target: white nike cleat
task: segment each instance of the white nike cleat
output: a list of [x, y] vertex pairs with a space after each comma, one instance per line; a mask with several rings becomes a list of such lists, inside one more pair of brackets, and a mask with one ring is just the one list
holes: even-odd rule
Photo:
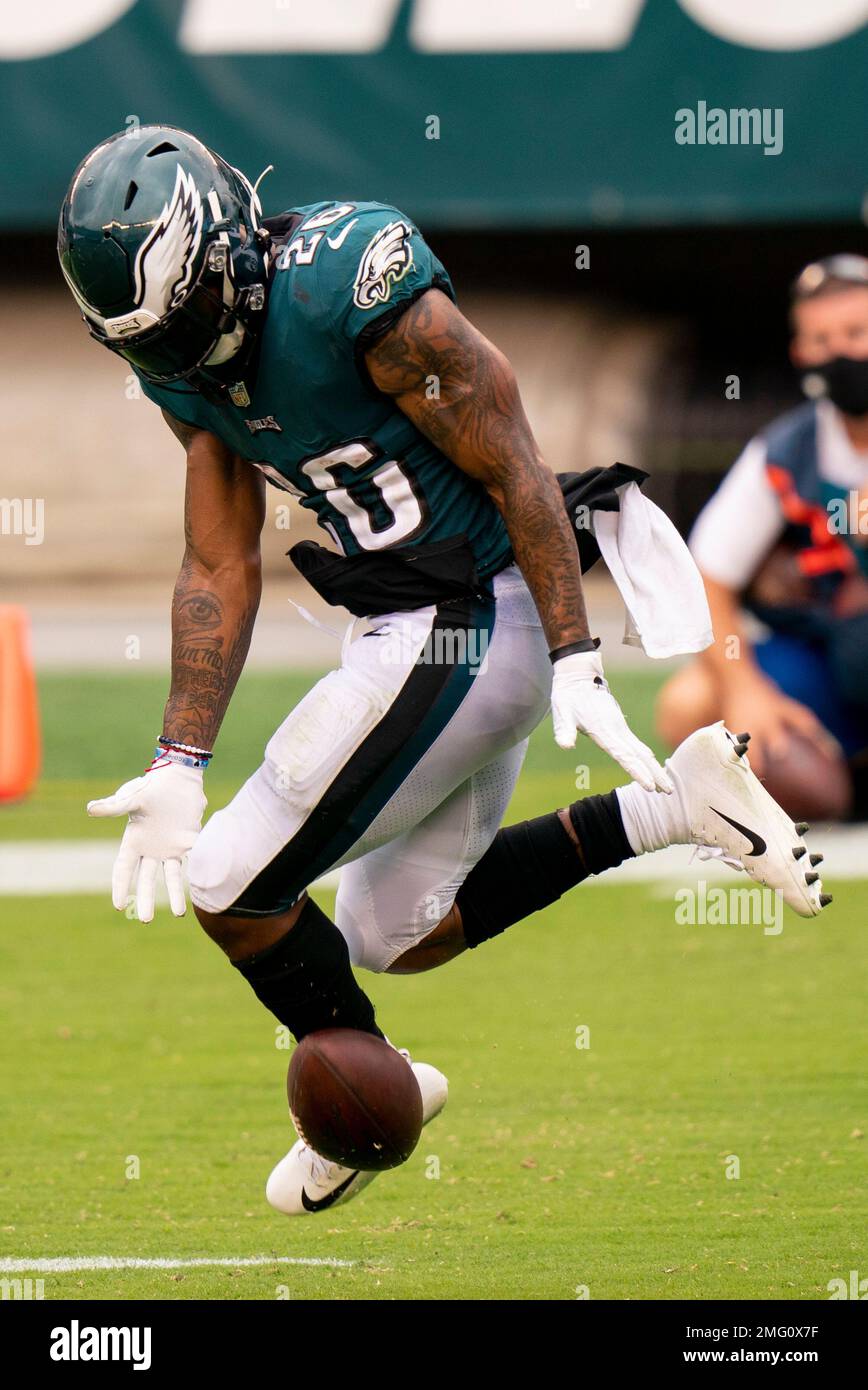
[[802, 917], [815, 917], [832, 898], [823, 892], [820, 877], [814, 868], [824, 856], [812, 853], [806, 862], [807, 847], [801, 837], [809, 828], [805, 822], [794, 823], [768, 793], [750, 767], [746, 751], [750, 734], [732, 735], [721, 722], [699, 729], [686, 739], [666, 761], [686, 814], [692, 843], [700, 847], [700, 857], [717, 857], [736, 869], [743, 869], [758, 883], [781, 892], [785, 902]]
[[[327, 1160], [299, 1139], [273, 1170], [266, 1184], [266, 1198], [273, 1208], [288, 1215], [301, 1215], [325, 1210], [350, 1200], [356, 1196], [378, 1176], [379, 1172], [355, 1170]], [[447, 1078], [432, 1065], [422, 1062], [411, 1063], [406, 1050], [400, 1050], [411, 1066], [420, 1088], [423, 1104], [423, 1125], [428, 1125], [445, 1107], [448, 1094]]]

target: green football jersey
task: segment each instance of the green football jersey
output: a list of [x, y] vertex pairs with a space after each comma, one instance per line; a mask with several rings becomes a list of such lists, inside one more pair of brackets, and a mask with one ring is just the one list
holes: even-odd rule
[[466, 475], [428, 440], [390, 400], [374, 388], [365, 371], [363, 357], [371, 325], [435, 286], [455, 298], [449, 275], [410, 220], [394, 208], [375, 203], [326, 203], [293, 209], [288, 233], [278, 242], [252, 396], [248, 404], [212, 403], [185, 385], [160, 387], [141, 381], [145, 394], [180, 420], [215, 434], [232, 450], [261, 469], [271, 483], [297, 496], [347, 556], [467, 536], [481, 579], [494, 574], [512, 558], [503, 520], [482, 485]]

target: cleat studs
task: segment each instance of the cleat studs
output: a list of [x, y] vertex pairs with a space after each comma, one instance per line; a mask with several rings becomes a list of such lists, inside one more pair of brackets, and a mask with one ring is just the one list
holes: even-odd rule
[[833, 901], [833, 894], [821, 894], [819, 898], [820, 906], [825, 907]]
[[792, 851], [794, 859], [799, 860], [807, 853], [805, 846], [797, 846]]
[[812, 872], [805, 874], [805, 882], [810, 886], [819, 880], [819, 874]]
[[802, 835], [806, 834], [811, 829], [807, 822], [802, 821], [795, 824], [795, 829], [797, 834]]
[[822, 853], [810, 854], [810, 862], [813, 867], [823, 862], [824, 858]]
[[736, 736], [737, 742], [746, 745], [750, 742], [751, 736], [749, 732], [745, 732]]
[[737, 742], [734, 751], [738, 757], [742, 757], [747, 752], [747, 744], [743, 742]]

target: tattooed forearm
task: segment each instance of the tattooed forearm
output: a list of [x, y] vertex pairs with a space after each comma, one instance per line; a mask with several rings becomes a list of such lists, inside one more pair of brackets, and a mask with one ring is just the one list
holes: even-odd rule
[[241, 575], [225, 574], [229, 583], [210, 589], [201, 588], [203, 577], [189, 563], [184, 564], [176, 586], [173, 607], [172, 680], [164, 721], [165, 736], [196, 746], [211, 749], [246, 658], [257, 610], [259, 594], [258, 585], [250, 592]]
[[551, 650], [588, 637], [589, 630], [576, 542], [571, 530], [560, 487], [550, 470], [537, 460], [531, 467], [513, 469], [503, 480], [501, 508], [517, 562], [533, 595]]
[[264, 481], [259, 473], [207, 432], [187, 426], [167, 415], [167, 422], [188, 451], [185, 508], [185, 555], [175, 586], [172, 611], [172, 682], [162, 728], [166, 737], [211, 750], [248, 652], [261, 591], [260, 534], [264, 517]]
[[514, 374], [508, 360], [471, 325], [444, 294], [433, 289], [422, 296], [366, 354], [366, 364], [376, 387], [390, 395], [422, 432], [462, 469], [484, 484], [503, 516], [517, 561], [534, 596], [550, 649], [587, 637], [588, 628], [577, 549], [558, 483], [542, 460], [522, 406]]

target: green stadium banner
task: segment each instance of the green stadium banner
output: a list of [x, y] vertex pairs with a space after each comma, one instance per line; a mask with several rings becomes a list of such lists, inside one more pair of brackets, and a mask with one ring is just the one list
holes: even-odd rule
[[322, 198], [375, 199], [397, 204], [429, 226], [651, 225], [861, 218], [868, 176], [868, 0], [43, 0], [5, 5], [0, 34], [0, 227], [50, 227], [74, 165], [86, 150], [113, 131], [158, 121], [188, 127], [254, 178], [269, 163], [276, 167], [262, 193], [268, 210]]

